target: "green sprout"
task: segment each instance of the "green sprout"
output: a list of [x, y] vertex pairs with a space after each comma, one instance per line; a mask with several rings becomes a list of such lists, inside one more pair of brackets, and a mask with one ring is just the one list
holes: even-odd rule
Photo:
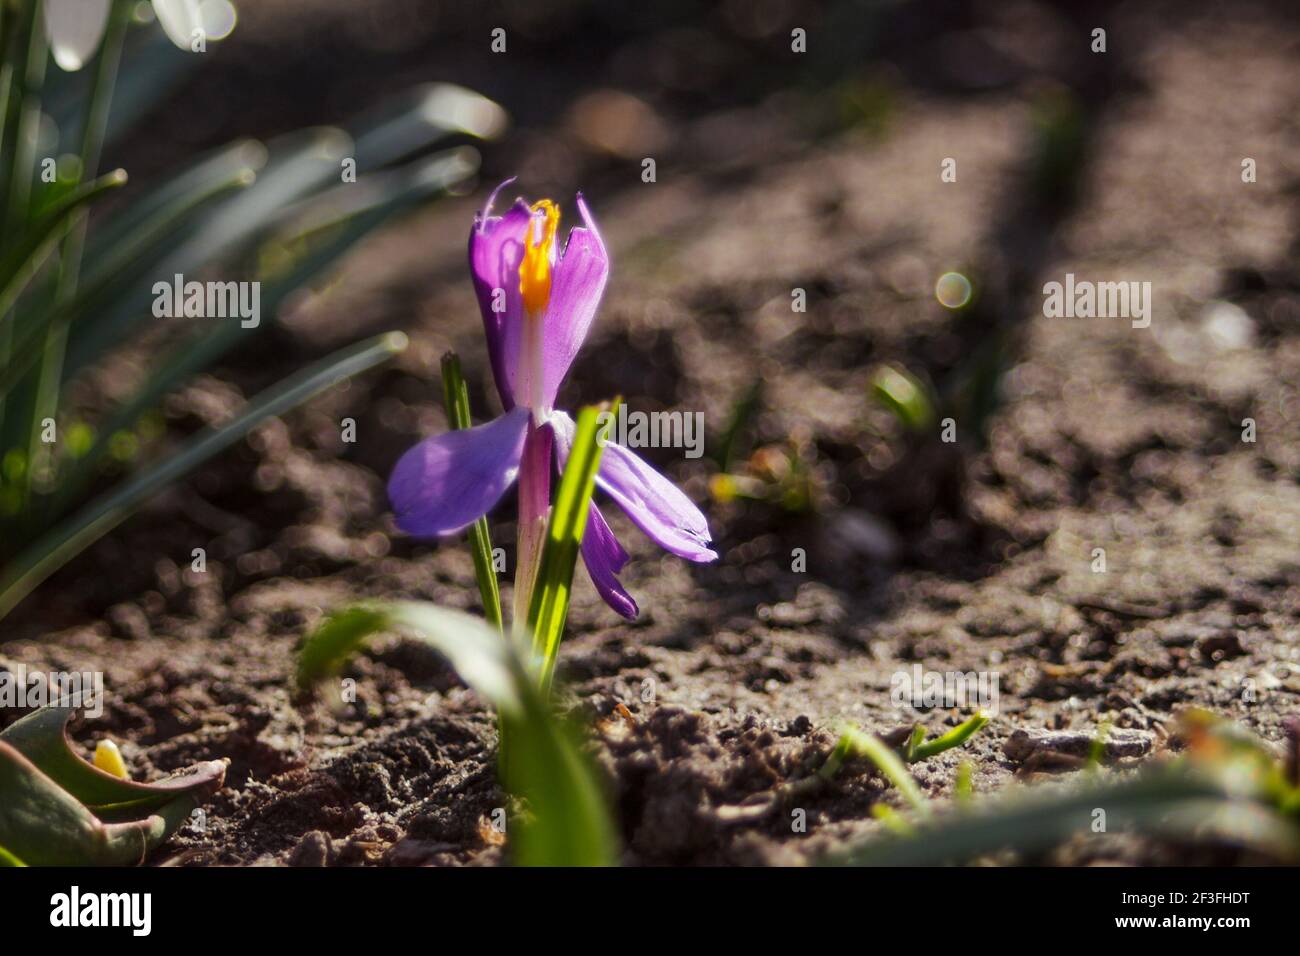
[[878, 402], [892, 413], [907, 430], [916, 433], [924, 433], [936, 419], [935, 404], [926, 385], [920, 379], [901, 368], [885, 365], [877, 369], [871, 380], [872, 392]]
[[[907, 764], [921, 761], [962, 745], [987, 724], [990, 718], [981, 711], [947, 733], [926, 743], [926, 729], [918, 723], [909, 731], [902, 744], [901, 754], [879, 737], [866, 733], [853, 725], [846, 725], [818, 775], [823, 782], [833, 779], [848, 760], [858, 758], [867, 759], [888, 779], [922, 818], [929, 818], [930, 808], [914, 779], [906, 768]], [[895, 830], [902, 828], [904, 824], [891, 816], [886, 822]], [[963, 763], [967, 770], [966, 786], [969, 786], [969, 766]]]
[[981, 711], [946, 733], [930, 741], [925, 742], [925, 729], [918, 724], [908, 744], [906, 758], [909, 763], [921, 761], [948, 750], [962, 745], [989, 722], [990, 718], [987, 714]]
[[864, 732], [849, 724], [843, 729], [835, 747], [819, 774], [825, 779], [832, 778], [847, 759], [864, 758], [871, 762], [894, 786], [914, 810], [923, 817], [928, 816], [929, 809], [923, 794], [896, 751], [878, 737]]
[[1113, 780], [1098, 773], [1084, 775], [1081, 785], [1071, 788], [1030, 788], [1016, 796], [1003, 794], [978, 806], [958, 789], [962, 813], [936, 815], [904, 837], [894, 833], [835, 851], [826, 861], [833, 864], [875, 866], [927, 866], [967, 862], [999, 851], [1038, 852], [1052, 848], [1091, 826], [1096, 808], [1105, 808], [1109, 831], [1133, 830], [1152, 835], [1199, 843], [1221, 842], [1250, 848], [1282, 861], [1300, 861], [1300, 787], [1291, 772], [1291, 758], [1280, 758], [1272, 746], [1230, 721], [1200, 710], [1189, 710], [1179, 717], [1184, 751], [1177, 759], [1150, 764], [1135, 773]]
[[[518, 865], [609, 865], [617, 860], [617, 842], [610, 812], [593, 767], [583, 753], [575, 731], [551, 708], [550, 689], [566, 618], [573, 575], [603, 448], [598, 407], [585, 407], [578, 415], [574, 441], [550, 514], [526, 625], [517, 634], [505, 632], [489, 610], [487, 621], [421, 601], [362, 604], [333, 613], [307, 637], [298, 657], [297, 682], [302, 689], [312, 688], [338, 669], [372, 634], [397, 631], [424, 642], [445, 657], [464, 680], [497, 709], [500, 741], [498, 760], [502, 783], [519, 804], [510, 828], [512, 858]], [[455, 358], [443, 359], [444, 383], [458, 424], [467, 401]], [[487, 609], [497, 586], [491, 562], [476, 560], [476, 572]], [[481, 538], [471, 529], [472, 546], [491, 557], [485, 527]]]

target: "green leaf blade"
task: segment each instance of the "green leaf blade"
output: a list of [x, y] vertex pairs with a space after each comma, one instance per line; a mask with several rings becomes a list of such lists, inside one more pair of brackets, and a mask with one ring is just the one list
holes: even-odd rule
[[241, 414], [221, 428], [205, 430], [187, 440], [174, 454], [95, 501], [56, 526], [16, 558], [0, 584], [0, 619], [4, 616], [46, 578], [83, 549], [123, 521], [149, 497], [212, 456], [237, 443], [265, 419], [280, 415], [341, 381], [391, 358], [406, 348], [406, 336], [400, 333], [388, 333], [341, 351], [305, 369], [255, 397]]
[[510, 737], [509, 757], [501, 756], [501, 777], [508, 792], [526, 801], [527, 811], [516, 815], [509, 826], [511, 854], [515, 863], [527, 866], [605, 866], [617, 861], [617, 838], [604, 793], [573, 729], [551, 710], [509, 639], [483, 621], [462, 612], [410, 600], [348, 609], [331, 616], [308, 637], [299, 656], [299, 674], [307, 686], [339, 666], [370, 634], [396, 630], [422, 641], [447, 658], [463, 680], [499, 711], [502, 735]]
[[[528, 615], [528, 630], [533, 636], [533, 654], [540, 663], [539, 683], [545, 696], [553, 677], [559, 646], [567, 617], [572, 581], [602, 455], [609, 418], [602, 424], [602, 410], [588, 406], [579, 413], [573, 443], [552, 509]], [[617, 401], [612, 413], [617, 413]]]
[[[476, 577], [487, 621], [499, 631], [503, 631], [503, 615], [498, 582], [493, 563], [491, 538], [486, 516], [482, 516], [471, 525], [469, 535]], [[467, 387], [464, 380], [458, 356], [453, 352], [448, 352], [441, 361], [445, 405], [449, 421], [454, 429], [461, 430], [471, 428], [472, 421]]]

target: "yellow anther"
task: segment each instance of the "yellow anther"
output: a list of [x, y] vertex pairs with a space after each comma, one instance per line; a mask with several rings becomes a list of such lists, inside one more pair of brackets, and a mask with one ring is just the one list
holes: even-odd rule
[[115, 743], [107, 739], [101, 739], [97, 745], [94, 756], [94, 765], [98, 768], [111, 774], [116, 777], [124, 779], [128, 778], [128, 770], [121, 754]]
[[530, 314], [541, 314], [549, 301], [551, 286], [551, 254], [559, 224], [560, 212], [557, 206], [549, 200], [541, 200], [533, 205], [532, 209], [543, 214], [545, 218], [531, 220], [527, 231], [525, 253], [520, 265], [520, 289], [526, 312]]

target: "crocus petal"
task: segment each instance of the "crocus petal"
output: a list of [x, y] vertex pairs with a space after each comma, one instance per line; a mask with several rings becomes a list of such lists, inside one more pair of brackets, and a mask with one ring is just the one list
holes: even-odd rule
[[52, 56], [59, 67], [68, 72], [80, 70], [94, 53], [104, 34], [110, 7], [110, 0], [46, 0], [44, 7], [46, 34], [49, 39]]
[[[519, 353], [519, 343], [524, 315], [518, 268], [523, 258], [526, 233], [533, 216], [527, 204], [520, 199], [502, 217], [491, 216], [492, 205], [498, 193], [514, 180], [507, 180], [495, 189], [471, 230], [469, 245], [470, 268], [481, 310], [494, 377], [505, 409], [513, 408]], [[500, 310], [493, 309], [498, 300], [501, 304]]]
[[439, 536], [459, 531], [489, 511], [517, 478], [529, 417], [527, 409], [518, 408], [486, 424], [463, 430], [450, 431], [424, 440], [406, 452], [398, 462], [389, 481], [388, 492], [399, 527], [407, 533], [418, 536]]
[[565, 249], [553, 266], [550, 297], [543, 321], [543, 396], [548, 407], [552, 406], [561, 384], [586, 337], [600, 301], [609, 272], [609, 262], [605, 247], [583, 197], [578, 194], [577, 205], [585, 226], [571, 229]]
[[205, 28], [199, 0], [153, 0], [153, 7], [159, 23], [170, 40], [179, 48], [187, 51], [191, 51], [195, 31]]
[[[683, 492], [634, 453], [612, 442], [606, 442], [596, 480], [597, 485], [611, 496], [645, 534], [670, 553], [692, 561], [705, 562], [717, 559], [717, 554], [708, 547], [711, 538], [705, 517]], [[575, 424], [567, 414], [556, 411], [549, 418], [556, 436], [557, 456], [562, 469], [574, 439]]]
[[629, 560], [629, 556], [620, 544], [595, 504], [591, 503], [589, 507], [589, 517], [581, 545], [581, 552], [590, 577], [599, 594], [607, 604], [622, 616], [630, 620], [637, 618], [638, 610], [636, 603], [618, 580], [617, 575]]

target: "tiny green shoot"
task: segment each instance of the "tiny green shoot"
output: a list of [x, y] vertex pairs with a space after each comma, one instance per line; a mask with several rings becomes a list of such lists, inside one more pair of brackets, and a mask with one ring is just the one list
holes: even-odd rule
[[919, 739], [915, 735], [909, 743], [908, 762], [915, 762], [927, 759], [945, 751], [962, 745], [989, 722], [989, 716], [983, 712], [979, 712], [946, 733], [927, 742], [924, 739], [924, 728], [917, 726], [921, 733]]
[[896, 752], [879, 738], [847, 724], [843, 729], [836, 745], [821, 772], [823, 776], [831, 777], [848, 758], [866, 758], [894, 785], [911, 807], [922, 817], [929, 817], [929, 807], [919, 787]]

